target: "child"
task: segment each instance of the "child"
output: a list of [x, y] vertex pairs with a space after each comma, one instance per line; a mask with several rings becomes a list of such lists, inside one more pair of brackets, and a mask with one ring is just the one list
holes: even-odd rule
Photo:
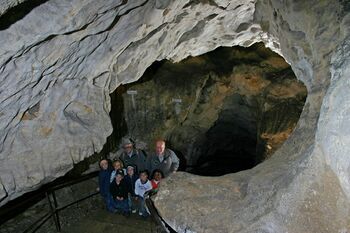
[[108, 160], [104, 159], [102, 159], [99, 163], [100, 168], [99, 175], [99, 189], [100, 193], [103, 198], [106, 205], [107, 210], [111, 212], [115, 212], [115, 208], [113, 207], [112, 198], [110, 194], [109, 185], [110, 187], [110, 182], [111, 168], [110, 168]]
[[144, 199], [144, 195], [146, 192], [151, 190], [152, 188], [151, 182], [148, 179], [148, 172], [146, 171], [141, 171], [139, 176], [141, 177], [136, 181], [135, 186], [135, 190], [136, 198], [134, 198], [138, 201], [139, 205], [139, 215], [145, 217], [147, 217], [149, 214], [146, 208]]
[[117, 159], [118, 160], [113, 161], [112, 165], [114, 170], [111, 173], [110, 178], [110, 182], [111, 184], [114, 180], [115, 179], [116, 173], [118, 170], [122, 170], [123, 171], [123, 175], [127, 174], [126, 173], [124, 168], [123, 170], [123, 162], [121, 160]]
[[129, 216], [130, 215], [128, 201], [128, 192], [127, 187], [124, 181], [123, 180], [124, 174], [122, 170], [117, 170], [116, 173], [115, 179], [110, 185], [110, 191], [113, 198], [113, 203], [115, 208], [119, 211], [125, 216]]
[[157, 169], [153, 171], [152, 177], [153, 179], [151, 180], [152, 188], [152, 193], [156, 193], [158, 190], [158, 186], [160, 182], [164, 177], [164, 176], [163, 172], [159, 169]]
[[128, 166], [127, 169], [127, 174], [124, 178], [124, 180], [127, 186], [128, 190], [128, 195], [129, 207], [131, 208], [131, 212], [134, 213], [136, 213], [136, 208], [135, 199], [136, 195], [135, 194], [135, 184], [138, 178], [136, 174], [134, 174], [134, 172], [135, 168], [132, 166]]

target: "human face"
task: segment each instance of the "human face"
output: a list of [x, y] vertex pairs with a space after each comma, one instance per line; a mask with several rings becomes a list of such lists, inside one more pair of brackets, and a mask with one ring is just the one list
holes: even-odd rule
[[100, 162], [100, 166], [103, 170], [107, 170], [108, 168], [108, 164], [107, 160], [103, 160]]
[[154, 176], [154, 180], [159, 181], [162, 179], [162, 176], [160, 172], [155, 172]]
[[118, 174], [115, 179], [116, 179], [117, 184], [118, 183], [122, 181], [121, 180], [123, 179], [123, 176], [119, 174]]
[[146, 173], [141, 173], [140, 176], [141, 181], [145, 182], [146, 180], [147, 182], [148, 177]]
[[134, 174], [134, 169], [130, 167], [127, 169], [127, 173], [130, 177], [131, 176]]
[[159, 155], [163, 154], [165, 149], [165, 142], [161, 141], [157, 141], [159, 142], [156, 142], [156, 153]]
[[127, 144], [123, 146], [123, 148], [126, 153], [130, 153], [131, 152], [133, 148], [132, 144]]
[[113, 164], [113, 168], [116, 170], [121, 169], [121, 166], [120, 162], [116, 162]]

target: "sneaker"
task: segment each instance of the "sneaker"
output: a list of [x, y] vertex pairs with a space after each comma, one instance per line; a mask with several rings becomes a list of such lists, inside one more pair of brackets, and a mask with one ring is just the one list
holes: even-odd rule
[[143, 216], [144, 215], [140, 212], [139, 211], [139, 216]]
[[133, 214], [134, 214], [138, 211], [135, 209], [131, 211]]

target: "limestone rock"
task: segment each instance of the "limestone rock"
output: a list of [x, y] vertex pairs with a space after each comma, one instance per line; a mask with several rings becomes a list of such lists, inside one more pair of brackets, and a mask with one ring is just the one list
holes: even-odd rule
[[[348, 36], [349, 14], [343, 9], [349, 9], [344, 5], [334, 4], [334, 2], [310, 2], [288, 4], [282, 1], [259, 1], [256, 6], [256, 19], [260, 21], [264, 29], [269, 31], [280, 39], [282, 54], [290, 61], [295, 72], [308, 87], [308, 98], [296, 130], [283, 146], [275, 154], [272, 158], [250, 170], [218, 178], [204, 178], [191, 175], [177, 174], [167, 180], [163, 183], [155, 202], [161, 214], [171, 226], [179, 232], [348, 232], [350, 228], [349, 211], [349, 172], [347, 159], [345, 159], [347, 141], [346, 132], [349, 127], [347, 123], [347, 94], [343, 93], [347, 88], [344, 78], [348, 76]], [[333, 15], [334, 10], [340, 13], [338, 18]], [[325, 24], [334, 26], [325, 28]], [[181, 192], [181, 201], [178, 199]]]
[[[259, 25], [252, 22], [254, 10], [254, 2], [236, 1], [222, 5], [185, 1], [172, 1], [167, 4], [157, 4], [153, 1], [114, 1], [51, 0], [33, 9], [23, 18], [0, 33], [0, 74], [1, 78], [0, 115], [0, 159], [1, 181], [8, 195], [1, 204], [64, 174], [72, 168], [73, 164], [101, 149], [106, 139], [112, 130], [108, 114], [110, 110], [109, 94], [119, 85], [137, 80], [153, 61], [166, 58], [171, 60], [178, 61], [190, 55], [198, 55], [223, 45], [230, 46], [238, 44], [247, 46], [258, 41], [269, 43], [275, 39], [262, 32]], [[238, 27], [244, 23], [245, 27]]]
[[[163, 183], [155, 202], [162, 215], [178, 232], [346, 232], [350, 229], [349, 210], [349, 167], [348, 148], [349, 116], [348, 107], [349, 45], [349, 1], [300, 1], [272, 0], [247, 1], [243, 0], [221, 1], [167, 1], [137, 0], [133, 1], [51, 0], [33, 9], [24, 17], [0, 33], [0, 183], [0, 205], [65, 173], [77, 162], [99, 150], [112, 130], [108, 114], [110, 109], [109, 94], [121, 84], [136, 81], [153, 61], [165, 59], [179, 61], [190, 55], [197, 56], [221, 46], [248, 45], [261, 41], [284, 57], [291, 65], [297, 77], [304, 82], [308, 89], [308, 97], [296, 129], [283, 146], [272, 158], [251, 170], [218, 178], [207, 178], [177, 174]], [[16, 1], [3, 1], [1, 12], [5, 12]], [[175, 193], [181, 193], [184, 197], [179, 200]], [[217, 223], [208, 218], [215, 216]]]

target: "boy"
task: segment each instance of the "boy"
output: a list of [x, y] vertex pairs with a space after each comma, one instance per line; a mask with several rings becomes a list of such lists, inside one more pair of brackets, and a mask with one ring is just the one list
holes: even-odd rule
[[124, 175], [122, 170], [117, 170], [116, 173], [115, 179], [110, 185], [110, 191], [113, 198], [113, 201], [116, 209], [121, 212], [124, 216], [128, 216], [130, 215], [128, 201], [128, 192], [127, 187], [124, 181], [123, 180]]
[[150, 181], [148, 179], [148, 172], [146, 171], [141, 171], [139, 176], [141, 177], [136, 181], [135, 186], [135, 190], [136, 198], [134, 198], [138, 201], [139, 205], [139, 215], [143, 217], [148, 217], [149, 214], [147, 209], [146, 208], [144, 198], [144, 194], [148, 191], [152, 190], [152, 186]]
[[113, 206], [113, 202], [112, 198], [110, 194], [109, 185], [110, 187], [110, 182], [111, 168], [110, 168], [108, 160], [104, 159], [102, 159], [99, 163], [100, 168], [99, 175], [99, 189], [100, 193], [104, 200], [107, 210], [111, 212], [115, 212], [115, 208]]
[[136, 202], [135, 197], [136, 197], [135, 192], [135, 184], [138, 178], [134, 170], [136, 169], [132, 166], [128, 166], [127, 169], [127, 174], [124, 178], [124, 180], [127, 186], [128, 190], [128, 197], [129, 207], [131, 208], [131, 212], [133, 213], [137, 213], [136, 212], [137, 207], [135, 203]]

